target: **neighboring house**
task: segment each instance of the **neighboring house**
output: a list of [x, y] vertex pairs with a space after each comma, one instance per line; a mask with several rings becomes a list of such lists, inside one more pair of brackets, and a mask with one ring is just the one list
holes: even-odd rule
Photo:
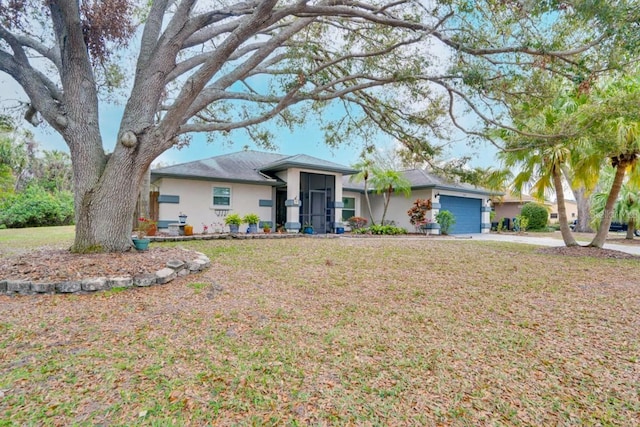
[[554, 212], [553, 210], [553, 206], [548, 202], [541, 203], [536, 199], [529, 195], [523, 194], [520, 196], [515, 196], [509, 193], [503, 196], [492, 198], [492, 203], [495, 213], [495, 217], [494, 222], [498, 222], [503, 219], [506, 219], [504, 226], [505, 229], [512, 229], [513, 219], [520, 215], [522, 207], [527, 203], [532, 202], [542, 204], [552, 213], [555, 212], [555, 221], [557, 221], [557, 205]]
[[[577, 214], [578, 210], [577, 203], [575, 200], [565, 200], [565, 205], [567, 216], [568, 221], [571, 222], [577, 218]], [[557, 201], [551, 205], [550, 210], [550, 223], [558, 223], [558, 206]]]
[[[311, 224], [317, 234], [334, 232], [353, 216], [368, 217], [362, 183], [352, 183], [349, 178], [358, 171], [342, 165], [303, 154], [290, 156], [266, 152], [243, 151], [151, 170], [151, 183], [158, 193], [158, 224], [161, 229], [178, 222], [178, 216], [182, 213], [187, 215], [187, 222], [193, 225], [196, 233], [202, 232], [203, 224], [221, 224], [229, 213], [234, 212], [242, 216], [256, 212], [262, 221], [281, 226], [288, 231], [297, 231], [305, 224]], [[410, 170], [403, 173], [412, 184], [412, 193], [410, 198], [399, 195], [393, 195], [386, 218], [413, 232], [407, 212], [416, 198], [432, 198], [433, 208], [430, 214], [432, 232], [439, 233], [435, 217], [441, 208], [451, 211], [457, 220], [450, 233], [472, 233], [489, 232], [489, 191], [464, 184], [454, 184], [420, 170]], [[383, 196], [371, 194], [372, 209], [377, 220], [382, 216]]]
[[341, 226], [342, 210], [342, 177], [358, 172], [339, 164], [302, 154], [291, 156], [265, 152], [243, 151], [196, 161], [151, 170], [151, 183], [158, 192], [158, 228], [166, 228], [169, 224], [178, 222], [179, 213], [187, 214], [187, 222], [193, 225], [196, 233], [202, 232], [203, 224], [221, 224], [229, 213], [233, 212], [243, 216], [249, 213], [256, 213], [265, 222], [280, 226], [289, 231], [298, 231], [303, 224], [312, 224], [316, 233], [333, 232], [336, 226]]
[[[431, 199], [433, 208], [427, 215], [430, 222], [427, 226], [433, 234], [439, 233], [439, 227], [435, 219], [440, 210], [448, 210], [454, 215], [456, 222], [450, 230], [450, 234], [475, 233], [488, 233], [490, 229], [490, 215], [491, 208], [489, 204], [490, 197], [493, 193], [485, 189], [466, 184], [453, 183], [420, 169], [402, 171], [404, 175], [409, 181], [412, 189], [411, 194], [408, 198], [403, 195], [393, 195], [387, 212], [386, 219], [392, 221], [398, 226], [403, 227], [412, 232], [414, 228], [410, 223], [407, 212], [411, 207], [416, 199]], [[356, 183], [350, 181], [348, 177], [343, 177], [343, 222], [353, 213], [368, 219], [369, 217], [364, 196], [364, 182]], [[382, 215], [384, 204], [383, 196], [374, 194], [369, 188], [373, 215], [375, 220], [379, 221]], [[352, 210], [348, 209], [353, 206]]]

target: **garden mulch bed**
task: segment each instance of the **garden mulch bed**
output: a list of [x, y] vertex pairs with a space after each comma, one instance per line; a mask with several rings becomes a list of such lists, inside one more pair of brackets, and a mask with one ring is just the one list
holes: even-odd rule
[[587, 257], [611, 259], [640, 259], [640, 256], [635, 255], [615, 250], [601, 248], [581, 246], [568, 247], [551, 247], [541, 248], [537, 250], [538, 253], [574, 257]]
[[152, 247], [148, 251], [138, 252], [86, 254], [74, 254], [65, 249], [41, 249], [13, 255], [6, 255], [0, 258], [0, 279], [19, 280], [25, 280], [37, 282], [54, 282], [76, 280], [94, 277], [105, 277], [134, 276], [146, 273], [152, 273], [165, 267], [166, 263], [172, 259], [186, 260], [193, 257], [193, 251], [188, 253], [183, 249], [172, 247]]

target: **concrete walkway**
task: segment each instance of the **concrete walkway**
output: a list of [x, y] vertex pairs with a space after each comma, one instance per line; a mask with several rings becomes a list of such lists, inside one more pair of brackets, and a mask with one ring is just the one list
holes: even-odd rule
[[[561, 238], [541, 237], [537, 237], [534, 235], [502, 234], [486, 233], [484, 234], [479, 234], [459, 235], [455, 236], [456, 238], [465, 239], [464, 238], [476, 240], [509, 242], [553, 247], [564, 246], [564, 242]], [[604, 246], [605, 249], [609, 249], [636, 255], [640, 255], [640, 245], [627, 245], [606, 243]], [[582, 245], [586, 245], [588, 243], [582, 242], [578, 242]]]

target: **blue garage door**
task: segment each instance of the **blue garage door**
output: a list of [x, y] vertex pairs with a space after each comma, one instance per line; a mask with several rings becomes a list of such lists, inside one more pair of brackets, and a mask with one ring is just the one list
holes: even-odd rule
[[441, 205], [440, 210], [446, 210], [451, 212], [455, 218], [455, 223], [449, 232], [450, 234], [473, 233], [481, 233], [481, 217], [482, 199], [467, 198], [441, 195], [439, 200]]

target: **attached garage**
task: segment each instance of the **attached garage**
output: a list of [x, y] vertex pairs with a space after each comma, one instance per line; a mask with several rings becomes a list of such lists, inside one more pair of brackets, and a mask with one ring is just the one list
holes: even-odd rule
[[482, 224], [482, 199], [449, 196], [441, 195], [439, 201], [441, 206], [440, 210], [446, 210], [452, 213], [455, 219], [455, 224], [450, 228], [449, 234], [476, 233], [480, 233]]

